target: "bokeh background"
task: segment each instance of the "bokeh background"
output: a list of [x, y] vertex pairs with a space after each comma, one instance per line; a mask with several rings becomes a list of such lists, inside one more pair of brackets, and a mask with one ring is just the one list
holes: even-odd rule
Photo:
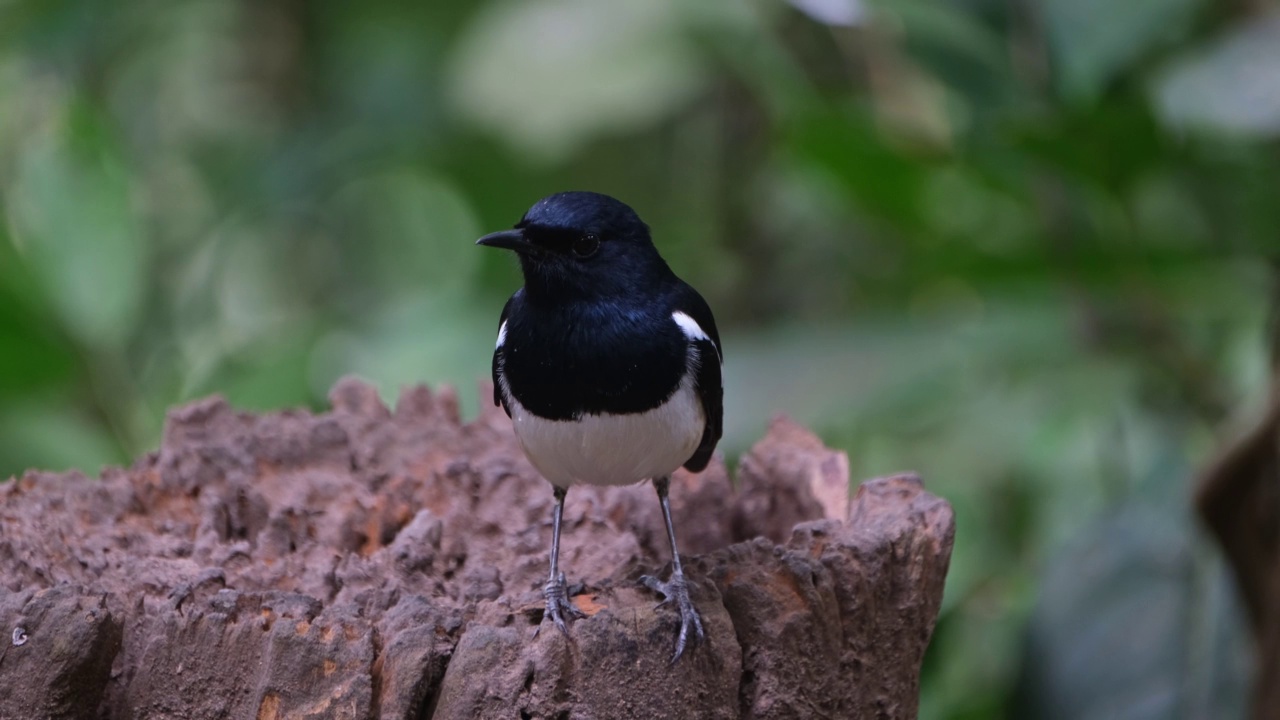
[[661, 251], [713, 304], [726, 341], [727, 456], [732, 462], [780, 411], [792, 414], [848, 453], [857, 478], [914, 468], [957, 509], [958, 535], [944, 606], [923, 679], [922, 718], [1233, 718], [1245, 709], [1252, 651], [1228, 572], [1189, 509], [1190, 484], [1218, 446], [1257, 417], [1265, 397], [1273, 248], [1280, 234], [1280, 6], [1272, 0], [495, 0], [471, 3], [304, 0], [0, 0], [0, 478], [33, 467], [94, 471], [156, 447], [167, 406], [217, 391], [244, 408], [320, 407], [333, 380], [353, 371], [377, 383], [388, 399], [409, 382], [454, 383], [474, 413], [502, 303], [520, 280], [512, 257], [471, 245], [480, 234], [512, 225], [535, 199], [561, 189], [593, 189], [624, 198], [651, 224]]

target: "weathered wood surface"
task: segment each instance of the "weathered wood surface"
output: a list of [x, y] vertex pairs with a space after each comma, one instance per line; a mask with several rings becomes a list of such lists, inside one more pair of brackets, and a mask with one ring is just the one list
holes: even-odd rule
[[454, 395], [411, 388], [390, 411], [368, 385], [346, 379], [333, 389], [331, 412], [240, 413], [213, 398], [172, 411], [160, 451], [100, 477], [30, 472], [0, 488], [0, 718], [912, 718], [916, 712], [920, 666], [939, 608], [954, 533], [952, 510], [910, 474], [869, 481], [848, 498], [848, 461], [794, 423], [779, 419], [741, 463], [735, 492], [722, 465], [672, 480], [673, 513], [709, 639], [674, 666], [668, 663], [678, 622], [637, 580], [642, 573], [666, 572], [667, 550], [652, 487], [574, 488], [569, 494], [562, 562], [585, 618], [572, 624], [570, 639], [548, 626], [536, 635], [550, 533], [551, 492], [524, 459], [500, 410], [462, 424]]

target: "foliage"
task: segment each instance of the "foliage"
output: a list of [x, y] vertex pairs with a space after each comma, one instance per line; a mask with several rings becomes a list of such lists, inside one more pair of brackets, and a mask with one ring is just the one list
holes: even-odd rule
[[1264, 325], [1272, 243], [1278, 238], [1280, 15], [1264, 14], [1266, 3], [1210, 4], [1201, 0], [800, 0], [777, 2], [572, 0], [406, 3], [10, 0], [0, 5], [0, 473], [117, 463], [157, 445], [166, 406], [215, 391], [248, 408], [319, 403], [336, 376], [357, 371], [389, 393], [410, 381], [455, 382], [474, 409], [501, 303], [519, 280], [511, 259], [470, 246], [482, 232], [511, 225], [532, 200], [557, 189], [592, 188], [626, 199], [649, 221], [668, 260], [710, 298], [727, 336], [727, 452], [737, 454], [779, 410], [818, 427], [863, 477], [913, 466], [958, 509], [959, 533], [943, 616], [925, 672], [925, 718], [1230, 716], [1240, 711], [1245, 676], [1221, 671], [1247, 662], [1228, 580], [1187, 513], [1189, 479], [1228, 429], [1256, 410], [1266, 378]]

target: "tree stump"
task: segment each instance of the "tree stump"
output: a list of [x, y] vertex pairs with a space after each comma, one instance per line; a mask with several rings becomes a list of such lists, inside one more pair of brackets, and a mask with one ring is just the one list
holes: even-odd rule
[[406, 390], [392, 412], [363, 382], [347, 379], [334, 386], [330, 412], [242, 413], [213, 397], [171, 411], [160, 450], [99, 478], [32, 471], [0, 488], [0, 718], [912, 718], [916, 712], [921, 662], [938, 613], [954, 532], [952, 510], [910, 474], [871, 480], [849, 498], [847, 459], [792, 422], [781, 418], [741, 462], [735, 490], [723, 465], [672, 479], [673, 514], [708, 639], [670, 664], [678, 617], [638, 583], [641, 574], [670, 571], [659, 508], [651, 486], [570, 489], [561, 559], [575, 603], [588, 617], [572, 623], [568, 637], [540, 621], [550, 535], [552, 491], [523, 458], [505, 415], [493, 409], [464, 424], [451, 391]]

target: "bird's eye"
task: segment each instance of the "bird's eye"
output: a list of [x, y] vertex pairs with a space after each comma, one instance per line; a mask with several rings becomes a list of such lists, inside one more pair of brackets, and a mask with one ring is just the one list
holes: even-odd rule
[[596, 234], [585, 234], [576, 238], [571, 249], [575, 255], [580, 258], [587, 258], [595, 254], [598, 250], [601, 242]]

